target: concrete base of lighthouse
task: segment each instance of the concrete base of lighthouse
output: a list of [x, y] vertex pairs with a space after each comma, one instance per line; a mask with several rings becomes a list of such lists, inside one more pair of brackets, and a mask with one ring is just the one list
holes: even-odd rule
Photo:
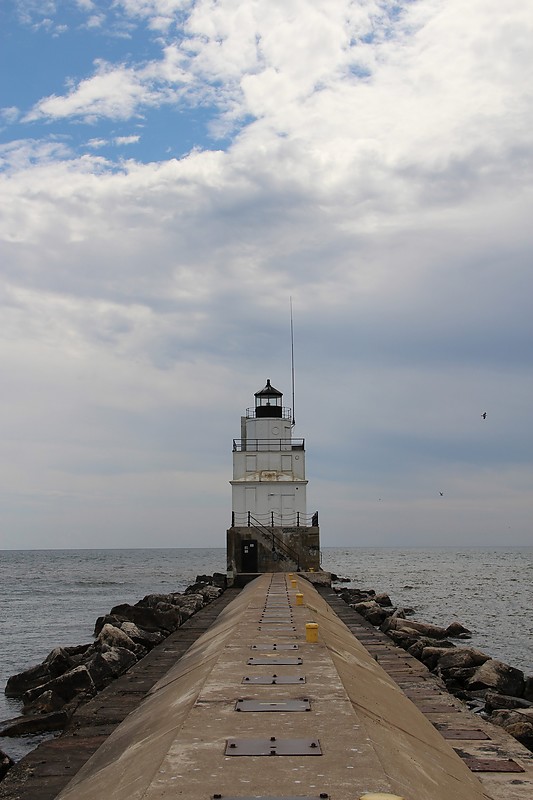
[[311, 572], [320, 570], [320, 545], [319, 526], [299, 527], [232, 527], [227, 530], [227, 565], [229, 577], [241, 574], [255, 574], [279, 572]]

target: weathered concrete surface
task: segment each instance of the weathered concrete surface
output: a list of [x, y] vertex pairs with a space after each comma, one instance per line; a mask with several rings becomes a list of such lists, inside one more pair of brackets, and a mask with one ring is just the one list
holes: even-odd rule
[[[212, 626], [194, 641], [199, 630], [190, 630], [191, 646], [182, 656], [185, 644], [173, 645], [173, 637], [184, 633], [183, 627], [157, 649], [168, 670], [144, 699], [144, 676], [133, 668], [123, 689], [134, 711], [112, 732], [124, 712], [119, 692], [107, 697], [105, 691], [83, 709], [69, 738], [61, 737], [48, 744], [52, 749], [67, 746], [63, 760], [56, 758], [42, 764], [41, 785], [36, 773], [20, 794], [0, 794], [1, 800], [102, 800], [146, 800], [226, 798], [316, 798], [324, 792], [333, 800], [355, 800], [365, 792], [387, 792], [413, 800], [530, 800], [533, 796], [533, 756], [509, 736], [466, 711], [420, 663], [371, 626], [326, 587], [314, 588], [300, 575], [294, 590], [287, 576], [279, 573], [257, 577], [218, 614], [212, 610]], [[307, 738], [318, 741], [322, 754], [259, 756], [230, 754], [228, 740], [269, 741], [273, 736], [276, 747], [286, 741]], [[489, 759], [512, 759], [526, 771], [519, 773], [472, 773], [453, 748]], [[238, 699], [277, 703], [308, 698], [311, 711], [236, 711]], [[489, 740], [445, 740], [436, 727], [486, 730]], [[314, 645], [305, 641], [305, 623], [317, 621], [320, 640]], [[273, 676], [292, 678], [296, 683], [272, 684]], [[51, 794], [41, 794], [43, 776], [48, 776]], [[102, 744], [86, 764], [88, 747], [94, 750], [99, 736]], [[161, 668], [146, 658], [146, 672]], [[253, 682], [260, 676], [271, 676], [264, 686]], [[305, 605], [297, 605], [296, 592], [303, 594]], [[293, 660], [290, 664], [277, 663], [282, 656]], [[189, 623], [200, 626], [201, 620], [193, 617]]]
[[[61, 800], [99, 800], [103, 795], [118, 800], [158, 800], [181, 797], [197, 800], [213, 797], [315, 797], [325, 792], [334, 800], [353, 800], [366, 792], [390, 792], [412, 800], [531, 800], [533, 793], [531, 754], [514, 741], [513, 757], [526, 771], [515, 775], [482, 776], [483, 785], [430, 721], [431, 715], [462, 714], [457, 701], [442, 692], [424, 666], [404, 653], [400, 657], [387, 639], [356, 617], [362, 642], [357, 640], [334, 611], [334, 592], [328, 602], [301, 576], [295, 591], [284, 574], [259, 576], [225, 609], [213, 625], [153, 689], [137, 710], [112, 734], [60, 795]], [[308, 737], [319, 741], [322, 755], [232, 756], [226, 745], [231, 740], [269, 740], [273, 736], [277, 742]], [[266, 703], [309, 698], [310, 712], [236, 712], [236, 700], [253, 699]], [[305, 683], [257, 685], [244, 680], [262, 675], [305, 679]], [[319, 622], [319, 643], [305, 642], [305, 623]], [[280, 665], [276, 659], [287, 654], [303, 659], [301, 664]], [[297, 645], [297, 651], [267, 650], [274, 645]], [[441, 711], [422, 713], [423, 708], [440, 709], [434, 698], [441, 696]], [[489, 743], [510, 741], [501, 731]], [[306, 605], [296, 605], [296, 591], [303, 593]], [[269, 659], [264, 665], [250, 664], [249, 658]], [[418, 706], [406, 695], [410, 694], [422, 699]]]
[[66, 731], [59, 737], [43, 743], [14, 766], [0, 783], [0, 800], [53, 800], [115, 729], [140, 703], [157, 681], [171, 669], [196, 639], [209, 629], [223, 608], [235, 598], [239, 590], [227, 590], [223, 595], [199, 611], [126, 673], [111, 684], [92, 700], [77, 711]]

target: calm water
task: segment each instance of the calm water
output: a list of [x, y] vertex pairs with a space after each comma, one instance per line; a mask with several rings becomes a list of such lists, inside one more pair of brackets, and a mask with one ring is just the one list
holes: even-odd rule
[[[9, 676], [39, 662], [56, 646], [91, 642], [95, 619], [120, 602], [135, 602], [148, 593], [182, 591], [201, 573], [226, 572], [225, 549], [195, 549], [0, 551], [0, 685], [3, 689]], [[323, 567], [351, 579], [354, 586], [388, 592], [394, 604], [413, 606], [419, 619], [446, 625], [456, 618], [474, 632], [473, 644], [491, 655], [520, 668], [529, 674], [533, 673], [531, 644], [532, 624], [533, 548], [501, 549], [456, 549], [326, 548], [323, 553]], [[0, 748], [17, 759], [40, 740], [38, 736], [21, 739], [0, 739]], [[0, 690], [0, 720], [20, 714], [20, 702], [6, 698]]]

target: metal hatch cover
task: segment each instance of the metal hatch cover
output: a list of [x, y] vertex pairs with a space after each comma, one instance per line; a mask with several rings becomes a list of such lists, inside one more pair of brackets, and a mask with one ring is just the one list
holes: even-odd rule
[[281, 701], [266, 702], [253, 699], [238, 699], [235, 706], [235, 711], [248, 712], [303, 712], [311, 710], [310, 700], [306, 699], [292, 699]]
[[277, 739], [274, 735], [267, 739], [228, 739], [226, 743], [225, 756], [313, 756], [322, 755], [319, 739], [313, 738], [291, 739]]
[[252, 650], [270, 651], [285, 650], [298, 650], [299, 646], [296, 644], [273, 643], [271, 644], [252, 644], [251, 647]]
[[212, 800], [329, 800], [329, 794], [322, 792], [318, 795], [312, 796], [260, 796], [256, 795], [252, 796], [251, 795], [243, 796], [242, 795], [236, 796], [231, 796], [219, 794], [212, 794]]
[[283, 676], [273, 675], [269, 676], [265, 675], [261, 675], [257, 676], [244, 676], [241, 683], [260, 685], [273, 685], [296, 684], [301, 684], [306, 682], [305, 676], [293, 676], [287, 675]]
[[436, 728], [443, 738], [453, 740], [489, 740], [490, 738], [482, 729], [454, 728], [449, 728], [436, 725]]
[[525, 772], [525, 769], [512, 759], [484, 759], [473, 756], [455, 747], [454, 749], [462, 759], [470, 770], [474, 772], [490, 772], [513, 773], [520, 773]]
[[262, 657], [250, 657], [247, 662], [247, 665], [263, 666], [274, 665], [302, 665], [304, 660], [300, 657], [280, 656], [273, 657], [271, 656], [266, 656]]

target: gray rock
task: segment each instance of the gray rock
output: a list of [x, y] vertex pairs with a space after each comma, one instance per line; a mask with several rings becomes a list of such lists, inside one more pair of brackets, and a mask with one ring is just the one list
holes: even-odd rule
[[424, 636], [435, 639], [446, 639], [446, 629], [442, 627], [434, 625], [430, 623], [420, 622], [412, 619], [403, 621], [403, 620], [396, 618], [396, 630], [402, 630], [407, 632], [412, 635], [416, 633], [419, 636]]
[[48, 714], [62, 709], [65, 704], [65, 700], [52, 690], [49, 689], [38, 696], [33, 702], [24, 705], [25, 714]]
[[472, 634], [471, 631], [466, 628], [461, 624], [456, 621], [450, 624], [446, 629], [446, 636], [452, 638], [459, 638], [463, 639], [467, 638], [471, 638]]
[[2, 780], [5, 776], [9, 770], [15, 763], [7, 754], [0, 750], [0, 780]]
[[56, 711], [48, 714], [24, 715], [1, 723], [0, 728], [0, 736], [9, 737], [14, 737], [50, 731], [63, 730], [70, 718], [70, 714], [64, 711]]
[[375, 596], [375, 600], [380, 606], [387, 607], [392, 607], [393, 605], [391, 600], [388, 594], [384, 593], [380, 593]]
[[386, 612], [376, 601], [372, 600], [372, 601], [359, 602], [352, 606], [353, 608], [373, 625], [380, 625], [387, 616], [388, 616]]
[[111, 609], [111, 614], [119, 618], [120, 621], [129, 621], [133, 622], [140, 627], [150, 631], [163, 631], [170, 633], [178, 628], [182, 620], [182, 616], [179, 610], [174, 606], [169, 605], [169, 610], [164, 610], [159, 607], [155, 608], [150, 608], [136, 605], [132, 606], [128, 604], [121, 604]]
[[424, 647], [421, 654], [420, 659], [427, 667], [431, 670], [435, 669], [441, 657], [448, 652], [448, 648], [444, 648], [431, 646], [432, 647]]
[[439, 662], [439, 670], [441, 674], [445, 674], [448, 670], [462, 668], [477, 667], [489, 660], [489, 657], [480, 651], [473, 648], [465, 648], [455, 647], [447, 653], [443, 655]]
[[73, 666], [71, 656], [66, 648], [56, 648], [47, 655], [43, 662], [9, 678], [6, 684], [5, 691], [6, 696], [11, 697], [20, 697], [29, 690], [48, 682], [66, 672]]
[[117, 677], [127, 671], [137, 660], [134, 654], [129, 649], [113, 647], [115, 648], [104, 647], [101, 652], [102, 656], [107, 663], [114, 676]]
[[526, 711], [499, 710], [492, 713], [489, 719], [493, 723], [500, 726], [508, 733], [515, 738], [528, 749], [533, 751], [533, 718], [529, 718]]
[[524, 686], [524, 691], [523, 695], [526, 700], [533, 702], [533, 676], [526, 676]]
[[134, 623], [125, 621], [125, 622], [120, 623], [120, 629], [124, 631], [136, 644], [140, 644], [147, 649], [151, 649], [161, 643], [166, 637], [162, 634], [158, 632], [151, 632], [139, 627]]
[[533, 708], [533, 703], [521, 698], [501, 694], [491, 691], [487, 691], [485, 695], [485, 710], [490, 713], [498, 709], [514, 710], [519, 709]]
[[116, 627], [121, 627], [121, 623], [124, 622], [122, 618], [116, 615], [112, 614], [107, 614], [97, 618], [94, 629], [94, 636], [97, 637], [101, 631], [105, 624], [110, 624]]
[[90, 674], [96, 688], [99, 692], [115, 679], [119, 673], [109, 662], [114, 660], [105, 656], [107, 655], [97, 651], [93, 653], [91, 657], [86, 661], [85, 665]]
[[392, 639], [395, 643], [407, 651], [417, 640], [418, 638], [403, 631], [391, 629], [386, 632], [388, 637]]
[[480, 666], [476, 670], [474, 674], [468, 683], [469, 688], [474, 689], [481, 689], [485, 688], [492, 689], [501, 694], [519, 697], [523, 695], [525, 682], [523, 672], [507, 665], [502, 662], [495, 659], [488, 659]]
[[96, 642], [97, 648], [101, 648], [102, 645], [106, 645], [111, 648], [116, 647], [122, 647], [135, 653], [138, 647], [138, 646], [127, 634], [127, 633], [119, 628], [109, 624], [105, 624], [99, 634]]
[[455, 645], [447, 640], [438, 640], [427, 637], [422, 637], [407, 649], [409, 653], [419, 660], [423, 660], [421, 658], [423, 650], [428, 647], [438, 648], [447, 652], [451, 649], [455, 648]]
[[58, 677], [42, 685], [29, 690], [23, 695], [24, 703], [31, 703], [38, 697], [45, 692], [50, 690], [57, 694], [66, 702], [72, 700], [76, 694], [83, 692], [95, 695], [96, 689], [89, 672], [83, 664]]

